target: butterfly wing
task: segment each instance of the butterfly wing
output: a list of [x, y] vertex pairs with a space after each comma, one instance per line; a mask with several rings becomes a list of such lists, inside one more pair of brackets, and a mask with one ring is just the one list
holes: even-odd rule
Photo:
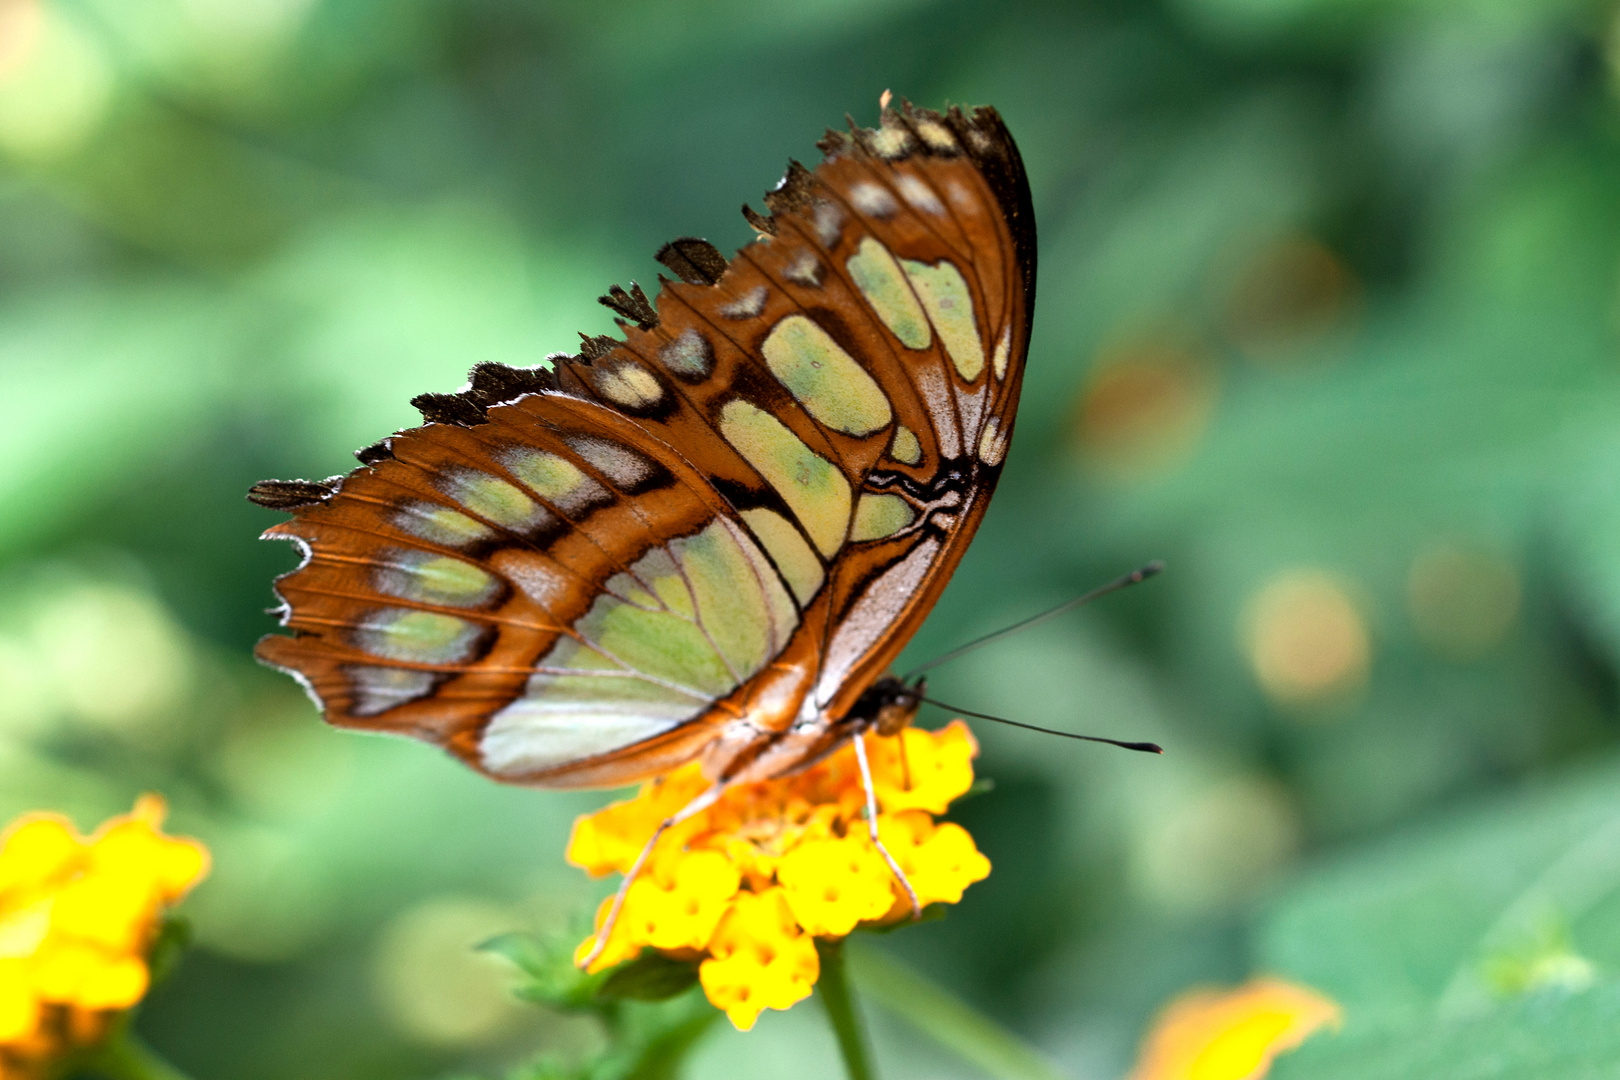
[[937, 598], [987, 506], [1011, 434], [1033, 301], [1034, 241], [1028, 191], [1016, 149], [993, 110], [939, 114], [905, 107], [872, 131], [828, 135], [814, 173], [795, 165], [753, 221], [762, 236], [728, 263], [702, 241], [676, 241], [659, 256], [685, 280], [665, 283], [655, 310], [638, 289], [603, 298], [635, 324], [537, 372], [481, 365], [464, 393], [417, 398], [429, 423], [360, 453], [365, 466], [341, 480], [260, 484], [257, 499], [295, 514], [265, 535], [298, 541], [306, 561], [277, 584], [292, 635], [263, 639], [260, 659], [300, 676], [335, 724], [410, 734], [441, 744], [496, 778], [557, 786], [626, 783], [707, 753], [716, 772], [780, 772], [818, 753], [859, 694], [887, 667]]

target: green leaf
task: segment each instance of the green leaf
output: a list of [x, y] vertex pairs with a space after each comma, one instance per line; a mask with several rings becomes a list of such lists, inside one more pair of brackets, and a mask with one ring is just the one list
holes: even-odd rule
[[1338, 1037], [1320, 1037], [1278, 1062], [1274, 1077], [1337, 1080], [1572, 1080], [1611, 1076], [1620, 1052], [1620, 983], [1592, 986], [1599, 972], [1620, 964], [1620, 768], [1613, 760], [1346, 856], [1309, 873], [1274, 904], [1259, 926], [1259, 967], [1306, 983], [1339, 1000], [1346, 1010], [1346, 1030]]
[[1620, 767], [1612, 762], [1415, 831], [1322, 866], [1304, 877], [1271, 907], [1258, 928], [1258, 967], [1314, 986], [1344, 1004], [1349, 1017], [1385, 1024], [1487, 1013], [1515, 993], [1553, 987], [1578, 990], [1591, 967], [1620, 968]]
[[619, 965], [605, 973], [606, 977], [596, 989], [597, 997], [610, 1000], [621, 999], [644, 1001], [663, 1001], [690, 990], [699, 981], [696, 962], [675, 959], [648, 948], [638, 957]]
[[1520, 998], [1489, 1013], [1461, 1021], [1423, 1023], [1400, 1029], [1356, 1029], [1353, 1019], [1342, 1036], [1316, 1036], [1296, 1052], [1278, 1059], [1269, 1080], [1611, 1080], [1620, 1057], [1620, 984], [1612, 983], [1580, 994], [1549, 993]]
[[607, 1004], [599, 998], [598, 992], [608, 973], [586, 974], [574, 964], [572, 945], [561, 939], [547, 939], [520, 933], [510, 933], [498, 936], [480, 945], [480, 950], [494, 953], [513, 963], [528, 979], [513, 991], [520, 999], [572, 1011], [600, 1010]]

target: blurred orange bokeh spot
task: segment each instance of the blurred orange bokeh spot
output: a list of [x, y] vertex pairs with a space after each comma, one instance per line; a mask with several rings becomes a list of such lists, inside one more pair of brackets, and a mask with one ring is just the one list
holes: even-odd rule
[[1258, 1080], [1267, 1073], [1275, 1056], [1294, 1049], [1324, 1024], [1338, 1025], [1341, 1015], [1338, 1004], [1312, 990], [1277, 979], [1261, 977], [1233, 990], [1195, 990], [1174, 1000], [1162, 1011], [1143, 1043], [1138, 1063], [1129, 1080]]

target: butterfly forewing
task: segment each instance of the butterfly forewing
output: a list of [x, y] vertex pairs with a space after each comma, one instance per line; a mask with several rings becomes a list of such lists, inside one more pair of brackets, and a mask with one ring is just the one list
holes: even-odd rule
[[[862, 691], [889, 665], [938, 596], [984, 512], [1011, 434], [1033, 299], [1033, 225], [1018, 153], [992, 109], [942, 115], [906, 107], [874, 130], [827, 136], [825, 161], [812, 172], [795, 166], [754, 221], [762, 234], [713, 277], [699, 270], [662, 287], [655, 312], [634, 291], [604, 299], [639, 322], [620, 339], [588, 338], [581, 356], [555, 358], [554, 371], [484, 370], [459, 397], [434, 396], [422, 408], [435, 421], [361, 453], [369, 464], [340, 481], [261, 484], [256, 497], [296, 515], [266, 535], [298, 540], [309, 557], [277, 584], [291, 636], [266, 637], [259, 657], [300, 676], [334, 723], [425, 737], [500, 779], [560, 786], [627, 783], [703, 754], [715, 776], [768, 776], [803, 765], [848, 734], [839, 724]], [[701, 246], [689, 248], [704, 265], [720, 263]]]

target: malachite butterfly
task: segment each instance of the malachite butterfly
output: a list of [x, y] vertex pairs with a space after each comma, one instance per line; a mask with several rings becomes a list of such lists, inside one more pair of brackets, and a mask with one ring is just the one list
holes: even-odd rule
[[276, 582], [285, 634], [264, 637], [256, 655], [301, 680], [334, 725], [409, 735], [441, 745], [495, 780], [554, 787], [625, 785], [700, 757], [716, 784], [773, 778], [807, 765], [867, 727], [915, 712], [884, 673], [936, 601], [984, 515], [1012, 436], [1035, 293], [1035, 232], [1029, 188], [1018, 151], [995, 109], [934, 111], [883, 107], [879, 128], [827, 133], [814, 171], [793, 162], [760, 214], [743, 209], [759, 236], [728, 261], [706, 240], [678, 238], [656, 256], [679, 280], [661, 279], [655, 305], [637, 285], [607, 293], [624, 336], [583, 337], [579, 355], [557, 354], [535, 369], [478, 364], [463, 391], [415, 398], [426, 423], [357, 452], [361, 468], [323, 481], [264, 481], [249, 498], [294, 516], [264, 533], [299, 545], [303, 564]]

